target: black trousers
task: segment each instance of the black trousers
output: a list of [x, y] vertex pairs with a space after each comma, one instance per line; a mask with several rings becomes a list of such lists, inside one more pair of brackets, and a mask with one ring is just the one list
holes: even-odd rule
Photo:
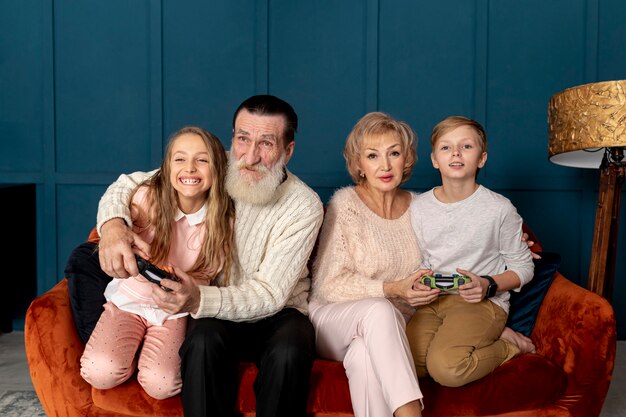
[[104, 294], [106, 287], [112, 278], [102, 271], [99, 262], [98, 252], [96, 251], [97, 245], [90, 242], [85, 242], [72, 251], [65, 268], [65, 275], [68, 279], [68, 286], [70, 298], [70, 305], [79, 336], [83, 343], [87, 342], [103, 310], [103, 306], [106, 301]]
[[235, 322], [209, 318], [190, 320], [186, 339], [180, 349], [182, 361], [182, 400], [185, 417], [215, 416], [224, 417], [235, 416], [235, 408], [238, 391], [238, 363], [242, 360], [255, 363], [259, 371], [254, 386], [256, 397], [256, 417], [305, 417], [309, 391], [311, 369], [315, 353], [314, 330], [307, 316], [292, 308], [285, 308], [275, 315], [256, 322]]

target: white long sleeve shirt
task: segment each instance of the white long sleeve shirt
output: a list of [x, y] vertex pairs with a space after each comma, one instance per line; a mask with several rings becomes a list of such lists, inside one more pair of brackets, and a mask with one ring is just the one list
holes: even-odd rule
[[[423, 262], [422, 266], [442, 275], [458, 274], [457, 267], [480, 275], [496, 275], [508, 270], [517, 273], [522, 285], [516, 291], [533, 278], [534, 266], [531, 253], [526, 243], [522, 241], [522, 219], [513, 205], [507, 198], [480, 185], [473, 194], [464, 200], [453, 203], [442, 203], [434, 196], [434, 189], [421, 194], [413, 200], [411, 207], [411, 218], [414, 230], [420, 245]], [[508, 312], [510, 294], [506, 290], [489, 299]]]

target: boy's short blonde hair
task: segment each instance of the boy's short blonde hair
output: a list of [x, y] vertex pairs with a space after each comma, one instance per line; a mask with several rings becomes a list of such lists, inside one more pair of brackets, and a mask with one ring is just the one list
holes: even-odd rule
[[434, 151], [437, 140], [442, 136], [450, 131], [462, 126], [468, 126], [474, 130], [478, 135], [480, 140], [480, 144], [482, 148], [482, 152], [487, 152], [487, 143], [486, 132], [481, 124], [471, 119], [461, 116], [449, 116], [437, 124], [433, 129], [430, 142], [431, 144], [431, 149]]
[[361, 118], [356, 124], [348, 136], [344, 147], [343, 154], [346, 161], [347, 170], [355, 183], [358, 184], [366, 180], [360, 176], [359, 165], [359, 158], [363, 150], [363, 144], [366, 138], [388, 134], [394, 135], [400, 140], [405, 159], [405, 163], [401, 183], [406, 182], [410, 176], [417, 159], [416, 152], [417, 138], [411, 127], [406, 123], [395, 119], [386, 113], [378, 112], [370, 112]]

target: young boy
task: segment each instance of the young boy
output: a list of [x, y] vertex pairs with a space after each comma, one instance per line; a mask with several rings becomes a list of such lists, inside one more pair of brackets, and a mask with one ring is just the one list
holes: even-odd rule
[[[440, 296], [429, 304], [417, 307], [416, 313], [408, 324], [407, 331], [418, 375], [430, 374], [436, 381], [445, 386], [460, 386], [485, 376], [501, 364], [520, 353], [533, 350], [532, 344], [523, 342], [508, 328], [504, 332], [509, 306], [509, 290], [517, 290], [532, 279], [534, 267], [530, 250], [522, 238], [522, 219], [508, 199], [476, 183], [476, 175], [487, 161], [487, 147], [485, 131], [479, 123], [465, 117], [453, 116], [445, 119], [435, 126], [431, 138], [433, 166], [441, 172], [442, 185], [418, 196], [411, 205], [412, 223], [422, 251], [423, 267], [437, 274], [448, 276], [455, 274], [468, 277], [470, 282], [460, 285], [456, 291], [441, 291]], [[431, 288], [417, 282], [414, 287], [425, 291]]]

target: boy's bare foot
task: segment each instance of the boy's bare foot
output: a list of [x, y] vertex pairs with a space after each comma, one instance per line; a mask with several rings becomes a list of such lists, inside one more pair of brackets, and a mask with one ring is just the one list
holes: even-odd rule
[[515, 331], [508, 327], [505, 327], [500, 337], [500, 338], [504, 339], [518, 347], [520, 354], [527, 353], [535, 353], [535, 347], [531, 339], [520, 333]]

